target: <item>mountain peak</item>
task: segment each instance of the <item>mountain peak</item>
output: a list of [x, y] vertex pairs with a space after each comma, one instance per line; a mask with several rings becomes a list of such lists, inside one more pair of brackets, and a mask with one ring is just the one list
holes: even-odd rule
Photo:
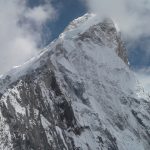
[[90, 28], [90, 27], [103, 22], [106, 25], [111, 28], [115, 28], [115, 26], [112, 20], [108, 18], [104, 18], [104, 19], [101, 18], [97, 15], [92, 13], [88, 13], [84, 15], [75, 19], [71, 22], [70, 23], [66, 28], [62, 34], [63, 34], [63, 35], [68, 33], [69, 35], [69, 32], [77, 31], [73, 33], [77, 33], [76, 34], [84, 32]]
[[87, 14], [73, 21], [59, 37], [49, 45], [39, 54], [21, 66], [15, 68], [0, 78], [0, 149], [7, 150], [9, 149], [14, 150], [51, 150], [73, 150], [77, 149], [84, 150], [134, 150], [146, 150], [150, 149], [150, 135], [149, 131], [150, 127], [150, 114], [149, 110], [150, 102], [144, 98], [139, 98], [136, 92], [137, 83], [133, 73], [126, 64], [127, 62], [125, 51], [126, 50], [113, 22], [109, 19], [100, 20], [96, 15], [91, 14]]
[[60, 39], [71, 39], [94, 40], [100, 44], [107, 44], [111, 46], [112, 45], [116, 44], [116, 52], [121, 59], [128, 65], [128, 62], [127, 51], [122, 40], [120, 35], [120, 31], [118, 25], [112, 19], [108, 18], [100, 18], [98, 15], [94, 14], [90, 14], [88, 13], [83, 16], [76, 19], [71, 22], [65, 30], [60, 36]]
[[92, 14], [88, 13], [84, 15], [80, 17], [79, 16], [76, 20], [75, 18], [72, 22], [71, 20], [70, 24], [66, 27], [65, 31], [71, 30], [75, 28], [76, 28], [82, 24], [83, 24], [89, 21], [89, 19], [93, 18], [97, 15], [96, 14]]
[[[94, 44], [98, 44], [99, 46], [108, 47], [112, 49], [113, 49], [120, 58], [128, 65], [128, 60], [126, 52], [127, 51], [121, 38], [117, 31], [116, 26], [112, 19], [108, 18], [104, 18], [102, 19], [98, 16], [96, 14], [88, 13], [72, 21], [64, 31], [59, 37], [59, 38], [54, 41], [49, 45], [41, 52], [23, 64], [23, 65], [15, 67], [12, 69], [7, 73], [0, 77], [0, 92], [1, 92], [5, 89], [6, 85], [15, 81], [20, 77], [25, 75], [26, 74], [31, 72], [40, 66], [42, 57], [46, 57], [44, 56], [47, 55], [52, 52], [52, 49], [54, 49], [63, 43], [67, 42], [69, 43], [63, 45], [69, 45], [73, 40], [75, 43], [82, 44], [83, 42], [88, 43], [93, 42]], [[57, 50], [54, 52], [52, 53], [57, 53]]]
[[[116, 27], [112, 19], [108, 18], [102, 18], [97, 15], [98, 14], [90, 13], [86, 13], [86, 14], [82, 16], [77, 18], [78, 19], [75, 19], [71, 22], [70, 23], [66, 28], [65, 31], [69, 31], [74, 29], [77, 28], [81, 28], [81, 26], [82, 26], [86, 27], [84, 28], [85, 30], [89, 28], [94, 25], [99, 24], [97, 23], [102, 23], [102, 22], [108, 26], [109, 27], [114, 28]], [[82, 32], [84, 31], [83, 29]]]

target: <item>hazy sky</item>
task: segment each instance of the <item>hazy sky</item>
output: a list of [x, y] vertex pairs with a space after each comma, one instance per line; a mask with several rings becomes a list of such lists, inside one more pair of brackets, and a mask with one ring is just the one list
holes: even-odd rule
[[[37, 53], [41, 47], [47, 44], [59, 35], [64, 29], [70, 21], [77, 17], [82, 15], [87, 12], [93, 12], [97, 13], [101, 18], [106, 16], [112, 18], [118, 25], [122, 33], [122, 37], [124, 40], [129, 51], [129, 59], [131, 63], [131, 67], [138, 70], [140, 73], [145, 75], [146, 70], [149, 70], [150, 62], [150, 18], [150, 0], [0, 0], [0, 20], [1, 18], [0, 27], [0, 73], [3, 73], [10, 69], [13, 66], [21, 64], [28, 59]], [[149, 74], [146, 72], [146, 82], [150, 82]]]

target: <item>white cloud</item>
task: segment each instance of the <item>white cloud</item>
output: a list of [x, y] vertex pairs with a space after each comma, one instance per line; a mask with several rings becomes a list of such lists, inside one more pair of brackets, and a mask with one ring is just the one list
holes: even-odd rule
[[[144, 37], [150, 36], [150, 26], [149, 28], [150, 22], [150, 1], [148, 0], [85, 0], [89, 9], [89, 11], [96, 12], [101, 17], [111, 17], [118, 25], [125, 39], [130, 41], [130, 46], [131, 44], [131, 43], [136, 44], [136, 42], [139, 42], [139, 38]], [[144, 50], [148, 53], [150, 54], [150, 50], [145, 48]]]
[[46, 3], [46, 4], [31, 8], [27, 7], [26, 2], [26, 0], [14, 0], [8, 1], [4, 0], [0, 0], [0, 73], [3, 73], [7, 71], [15, 65], [19, 65], [35, 54], [37, 52], [39, 44], [41, 41], [42, 27], [46, 22], [47, 21], [51, 19], [55, 19], [56, 13], [56, 12], [50, 3]]
[[[132, 33], [133, 34], [129, 36], [144, 34], [142, 33], [146, 34], [148, 33], [144, 31], [149, 31], [150, 34], [150, 30], [147, 23], [149, 23], [150, 22], [148, 18], [149, 18], [149, 14], [148, 13], [150, 10], [150, 1], [148, 0], [110, 0], [86, 0], [88, 4], [90, 10], [91, 10], [97, 13], [102, 16], [108, 16], [115, 20], [119, 25], [123, 32], [130, 34]], [[147, 28], [145, 29], [142, 28], [143, 26]], [[135, 31], [137, 32], [132, 32]], [[141, 30], [138, 30], [139, 29]]]
[[45, 4], [47, 5], [38, 6], [34, 8], [33, 9], [29, 8], [25, 15], [28, 19], [30, 19], [34, 21], [38, 24], [41, 25], [41, 24], [49, 19], [54, 19], [54, 17], [56, 14], [55, 10], [54, 9], [50, 4]]

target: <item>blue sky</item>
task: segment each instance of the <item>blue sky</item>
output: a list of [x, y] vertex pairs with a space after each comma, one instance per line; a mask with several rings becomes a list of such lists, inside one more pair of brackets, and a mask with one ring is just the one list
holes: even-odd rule
[[[58, 18], [56, 20], [47, 22], [45, 27], [43, 31], [44, 33], [43, 35], [47, 34], [49, 32], [52, 34], [48, 36], [47, 35], [46, 44], [47, 44], [51, 41], [59, 36], [59, 35], [72, 20], [80, 16], [84, 15], [87, 11], [87, 9], [84, 3], [79, 0], [52, 0], [51, 3], [53, 6], [58, 12]], [[29, 4], [30, 7], [34, 7], [43, 3], [43, 0], [28, 0]]]
[[147, 52], [143, 49], [146, 49], [150, 51], [149, 47], [145, 46], [146, 44], [146, 43], [150, 42], [150, 37], [142, 37], [141, 39], [140, 37], [140, 41], [139, 39], [137, 43], [136, 41], [136, 45], [132, 48], [133, 47], [129, 48], [128, 49], [129, 53], [128, 56], [132, 67], [136, 69], [145, 68], [146, 66], [146, 68], [150, 66], [150, 55], [146, 53]]

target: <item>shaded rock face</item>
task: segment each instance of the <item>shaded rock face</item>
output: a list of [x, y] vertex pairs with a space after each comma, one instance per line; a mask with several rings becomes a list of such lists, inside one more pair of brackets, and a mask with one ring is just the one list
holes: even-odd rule
[[[74, 21], [70, 27], [64, 33], [63, 38], [62, 36], [51, 45], [46, 48], [48, 49], [26, 67], [22, 70], [8, 75], [0, 81], [0, 149], [5, 150], [134, 150], [146, 150], [150, 149], [150, 135], [149, 131], [150, 127], [150, 103], [148, 99], [138, 98], [134, 89], [135, 85], [134, 76], [126, 64], [128, 63], [125, 48], [113, 24], [109, 21], [99, 22], [95, 22], [91, 16], [86, 15], [78, 20]], [[90, 25], [85, 29], [84, 22]], [[22, 75], [17, 77], [18, 72]], [[21, 72], [27, 70], [24, 74]], [[85, 31], [77, 33], [82, 30]], [[38, 66], [32, 68], [31, 66]]]
[[124, 45], [124, 44], [119, 37], [116, 38], [118, 45], [118, 46], [116, 50], [117, 53], [120, 58], [128, 65], [128, 62], [127, 51]]
[[[2, 96], [2, 100], [5, 96], [6, 101], [1, 103], [1, 108], [2, 114], [6, 119], [6, 121], [10, 128], [11, 139], [13, 144], [13, 149], [18, 150], [28, 150], [32, 149], [47, 150], [52, 149], [56, 150], [61, 149], [65, 149], [65, 146], [56, 127], [58, 126], [62, 129], [69, 129], [78, 134], [79, 130], [75, 118], [74, 113], [72, 109], [71, 104], [66, 98], [61, 91], [56, 79], [54, 72], [49, 69], [48, 65], [38, 70], [38, 76], [37, 72], [26, 75], [20, 78], [21, 79], [11, 85], [13, 89], [9, 88], [14, 92], [8, 92], [8, 95]], [[72, 145], [68, 138], [68, 147]], [[20, 109], [18, 113], [16, 109]], [[63, 130], [61, 134], [63, 135]], [[19, 106], [20, 108], [16, 107]]]

